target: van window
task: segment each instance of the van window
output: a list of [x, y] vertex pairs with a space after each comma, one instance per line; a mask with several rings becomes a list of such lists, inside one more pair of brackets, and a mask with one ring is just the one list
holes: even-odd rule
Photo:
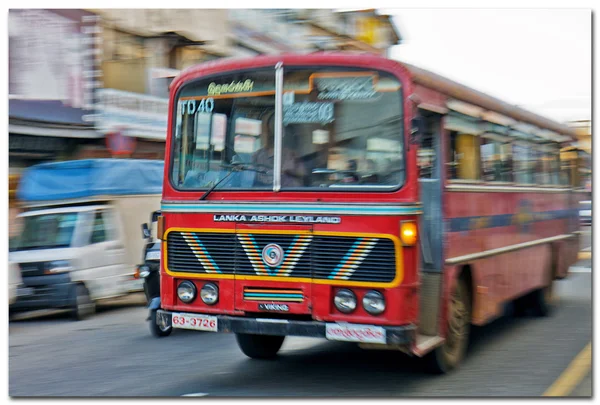
[[103, 242], [107, 240], [106, 229], [105, 225], [104, 216], [102, 212], [96, 212], [93, 225], [91, 239], [91, 244]]
[[15, 250], [22, 250], [45, 249], [67, 247], [71, 245], [72, 240], [78, 217], [78, 213], [58, 213], [54, 214], [45, 214], [29, 216], [24, 217], [24, 231], [13, 246]]

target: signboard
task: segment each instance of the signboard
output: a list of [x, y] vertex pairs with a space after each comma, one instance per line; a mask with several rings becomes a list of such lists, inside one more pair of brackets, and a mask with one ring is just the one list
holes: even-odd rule
[[376, 78], [372, 75], [352, 75], [328, 76], [315, 74], [313, 79], [318, 91], [318, 98], [322, 100], [345, 100], [368, 99], [376, 96], [374, 79]]
[[286, 105], [284, 103], [283, 114], [283, 125], [302, 123], [312, 123], [327, 124], [334, 121], [334, 108], [333, 103], [325, 102], [303, 102]]
[[115, 128], [119, 128], [124, 136], [132, 136], [144, 138], [162, 140], [166, 139], [168, 113], [168, 99], [111, 89], [99, 89], [96, 122], [96, 126], [99, 131], [106, 133], [114, 132]]
[[113, 155], [130, 155], [134, 152], [136, 144], [136, 139], [131, 137], [124, 136], [121, 131], [116, 131], [110, 133], [106, 135], [106, 143], [107, 147]]
[[65, 106], [89, 110], [93, 108], [95, 88], [101, 87], [99, 64], [99, 49], [95, 46], [101, 30], [98, 24], [98, 17], [94, 14], [83, 10], [10, 9], [9, 16], [9, 94], [14, 98], [42, 100], [61, 100]]

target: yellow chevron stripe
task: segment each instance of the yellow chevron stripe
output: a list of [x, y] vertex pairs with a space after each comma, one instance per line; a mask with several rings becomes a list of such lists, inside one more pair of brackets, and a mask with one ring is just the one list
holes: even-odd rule
[[198, 250], [192, 249], [193, 254], [196, 256], [202, 265], [208, 273], [216, 273], [216, 270], [208, 258], [204, 253], [202, 248], [193, 238], [186, 234], [181, 233], [188, 244], [198, 249]]
[[278, 269], [277, 275], [281, 274], [288, 275], [293, 269], [293, 268], [300, 259], [304, 253], [310, 242], [312, 238], [311, 236], [301, 236], [296, 242], [292, 248], [289, 254], [285, 256], [283, 265]]
[[352, 255], [338, 272], [334, 278], [335, 279], [346, 279], [351, 276], [355, 269], [366, 257], [376, 243], [376, 239], [369, 238], [362, 241]]

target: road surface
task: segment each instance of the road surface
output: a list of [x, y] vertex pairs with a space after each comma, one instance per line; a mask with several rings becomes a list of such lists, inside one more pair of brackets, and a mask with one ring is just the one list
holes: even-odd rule
[[[592, 339], [591, 273], [573, 273], [569, 279], [557, 282], [558, 306], [551, 318], [516, 318], [507, 316], [485, 327], [475, 329], [467, 360], [460, 369], [446, 376], [432, 376], [421, 371], [415, 361], [399, 353], [361, 350], [351, 344], [301, 338], [287, 338], [278, 361], [257, 361], [245, 358], [236, 346], [234, 335], [175, 330], [168, 338], [158, 339], [151, 337], [145, 320], [146, 310], [140, 304], [142, 300], [119, 303], [103, 308], [92, 319], [74, 323], [62, 314], [12, 321], [9, 330], [9, 395], [14, 396], [230, 396], [488, 396], [540, 396], [557, 380], [578, 354]], [[591, 377], [587, 376], [570, 394], [591, 396]]]

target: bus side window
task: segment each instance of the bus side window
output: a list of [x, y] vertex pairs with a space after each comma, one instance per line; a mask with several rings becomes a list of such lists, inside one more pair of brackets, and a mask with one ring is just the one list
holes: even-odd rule
[[516, 184], [534, 184], [534, 180], [533, 176], [534, 170], [534, 166], [536, 162], [530, 145], [521, 142], [517, 144], [513, 144], [514, 174]]
[[482, 172], [483, 180], [490, 182], [512, 182], [512, 177], [511, 143], [501, 142], [495, 139], [481, 138], [480, 154], [481, 158]]
[[451, 132], [450, 137], [449, 160], [448, 164], [450, 173], [450, 179], [473, 180], [480, 180], [480, 164], [479, 137], [468, 134], [460, 134], [456, 132]]
[[417, 154], [419, 173], [419, 178], [426, 178], [428, 179], [436, 177], [434, 172], [435, 164], [436, 164], [435, 159], [436, 156], [434, 146], [434, 131], [432, 127], [432, 120], [426, 120], [427, 126], [424, 132], [421, 136], [419, 148]]

